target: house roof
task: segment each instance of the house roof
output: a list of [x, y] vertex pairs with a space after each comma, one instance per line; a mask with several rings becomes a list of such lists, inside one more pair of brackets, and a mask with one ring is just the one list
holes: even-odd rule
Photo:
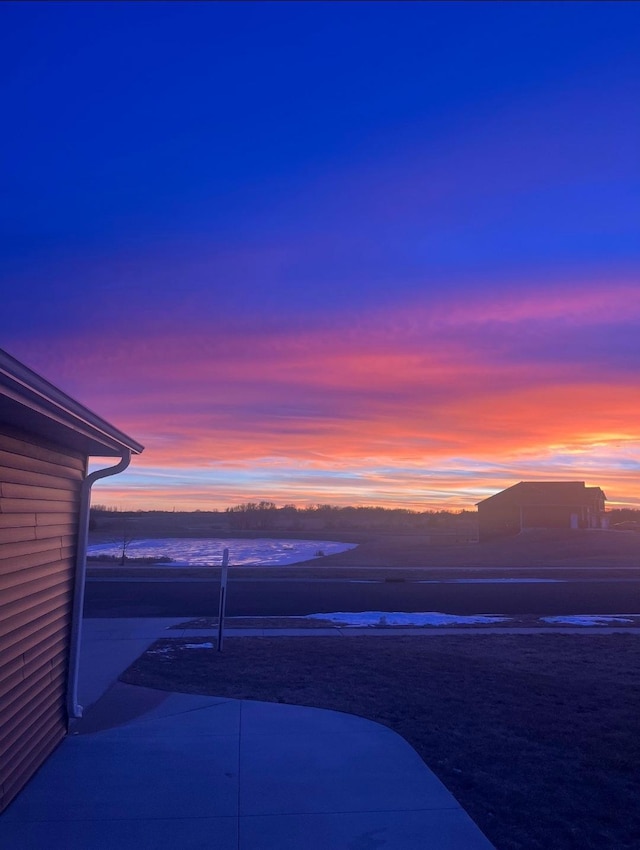
[[548, 506], [559, 506], [593, 504], [594, 499], [601, 497], [607, 499], [600, 487], [586, 487], [585, 482], [567, 481], [561, 482], [520, 482], [481, 501], [477, 505], [485, 504], [493, 501], [507, 502], [518, 505], [527, 506], [543, 505]]
[[15, 429], [28, 432], [41, 438], [88, 456], [120, 457], [124, 448], [136, 454], [143, 452], [143, 446], [79, 403], [0, 348], [0, 423]]

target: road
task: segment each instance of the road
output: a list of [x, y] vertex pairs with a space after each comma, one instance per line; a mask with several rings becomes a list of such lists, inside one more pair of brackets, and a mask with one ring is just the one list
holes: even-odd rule
[[[435, 611], [453, 614], [489, 613], [511, 615], [535, 615], [640, 613], [640, 578], [609, 579], [587, 577], [576, 580], [522, 583], [502, 580], [466, 582], [363, 581], [312, 579], [230, 579], [227, 596], [227, 616], [280, 616], [343, 611]], [[165, 580], [141, 580], [89, 579], [86, 586], [85, 617], [170, 617], [208, 616], [218, 614], [218, 582], [197, 579]]]

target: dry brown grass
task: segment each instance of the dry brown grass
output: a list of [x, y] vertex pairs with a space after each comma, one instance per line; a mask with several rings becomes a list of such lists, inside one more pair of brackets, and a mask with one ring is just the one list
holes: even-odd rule
[[630, 635], [596, 636], [542, 635], [533, 637], [499, 636], [401, 638], [227, 638], [224, 652], [180, 649], [181, 641], [162, 640], [153, 646], [167, 648], [167, 654], [145, 653], [122, 677], [125, 682], [179, 691], [307, 705], [355, 713], [390, 726], [411, 743], [500, 850], [637, 850], [640, 846], [640, 660], [638, 638]]
[[620, 566], [640, 568], [640, 535], [632, 532], [565, 530], [550, 531], [532, 530], [507, 539], [486, 542], [451, 545], [434, 545], [428, 537], [417, 535], [380, 535], [373, 539], [366, 539], [353, 550], [324, 557], [320, 563], [325, 566], [418, 567], [524, 567], [539, 566], [578, 567], [593, 566], [606, 568]]

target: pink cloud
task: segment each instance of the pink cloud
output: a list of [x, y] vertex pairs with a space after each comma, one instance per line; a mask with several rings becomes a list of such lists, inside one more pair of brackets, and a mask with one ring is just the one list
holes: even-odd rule
[[[587, 330], [636, 320], [640, 315], [640, 294], [625, 282], [585, 289], [575, 283], [553, 294], [460, 299], [443, 297], [433, 304], [419, 302], [330, 324], [323, 319], [307, 328], [263, 326], [242, 334], [242, 321], [214, 329], [202, 323], [167, 332], [141, 321], [137, 334], [92, 336], [31, 342], [24, 360], [147, 446], [146, 451], [136, 462], [136, 469], [211, 469], [264, 470], [269, 458], [286, 467], [357, 471], [373, 493], [377, 492], [371, 470], [383, 466], [423, 470], [460, 456], [488, 465], [503, 462], [517, 475], [518, 463], [559, 445], [576, 449], [576, 477], [580, 477], [580, 448], [598, 443], [607, 448], [623, 435], [638, 439], [640, 400], [628, 377], [612, 373], [608, 364], [578, 347], [560, 363], [546, 357], [543, 348], [523, 358], [519, 349], [520, 326], [537, 328], [543, 344], [551, 322], [563, 322]], [[380, 498], [407, 498], [413, 491], [407, 478], [392, 476]], [[612, 467], [609, 478], [626, 498], [631, 493], [626, 478]], [[190, 496], [184, 487], [180, 501], [199, 500], [195, 484]], [[482, 485], [482, 474], [470, 475], [476, 493]], [[436, 489], [446, 491], [447, 477], [438, 480]], [[452, 473], [447, 485], [455, 492], [456, 480]], [[255, 481], [245, 498], [262, 485]], [[244, 483], [231, 491], [239, 498]]]

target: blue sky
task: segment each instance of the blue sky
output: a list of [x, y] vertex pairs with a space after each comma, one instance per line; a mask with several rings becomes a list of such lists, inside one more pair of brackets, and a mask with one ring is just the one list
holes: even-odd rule
[[148, 445], [135, 472], [113, 484], [115, 500], [161, 504], [162, 476], [174, 502], [177, 473], [184, 505], [240, 501], [257, 495], [284, 500], [403, 504], [470, 504], [494, 482], [507, 485], [532, 474], [531, 458], [539, 458], [539, 476], [588, 477], [594, 452], [609, 459], [600, 479], [621, 502], [635, 499], [627, 452], [638, 436], [634, 381], [637, 374], [640, 103], [640, 8], [635, 3], [153, 3], [8, 3], [0, 7], [0, 92], [7, 130], [0, 139], [3, 165], [0, 258], [4, 308], [0, 313], [1, 346]]

